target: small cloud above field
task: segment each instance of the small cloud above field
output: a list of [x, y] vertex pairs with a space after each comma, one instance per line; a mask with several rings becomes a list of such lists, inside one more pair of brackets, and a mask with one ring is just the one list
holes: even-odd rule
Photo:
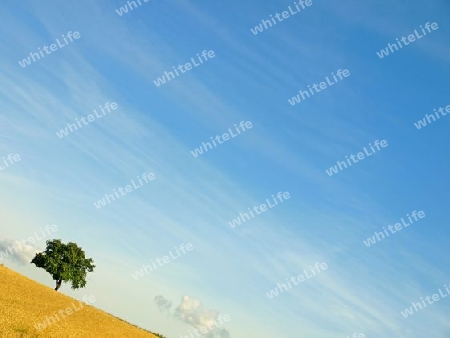
[[[190, 325], [199, 330], [202, 328], [214, 328], [204, 335], [205, 338], [229, 338], [230, 336], [229, 332], [225, 329], [221, 327], [218, 327], [217, 318], [220, 313], [214, 310], [204, 308], [200, 300], [189, 296], [183, 296], [179, 305], [176, 307], [172, 316]], [[169, 311], [173, 303], [161, 295], [155, 296], [155, 303], [161, 311]]]
[[0, 262], [7, 259], [17, 264], [24, 265], [28, 263], [32, 260], [36, 253], [40, 251], [39, 249], [32, 244], [26, 241], [22, 242], [15, 240], [2, 239], [4, 240], [0, 240]]
[[169, 311], [172, 306], [172, 302], [167, 299], [161, 295], [157, 295], [154, 300], [156, 304], [161, 311]]

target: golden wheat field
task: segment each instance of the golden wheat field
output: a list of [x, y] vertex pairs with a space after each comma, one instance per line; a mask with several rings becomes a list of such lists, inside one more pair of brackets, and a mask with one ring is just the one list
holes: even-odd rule
[[[102, 337], [137, 337], [156, 338], [156, 336], [146, 331], [142, 330], [90, 305], [82, 304], [77, 300], [59, 293], [48, 287], [27, 278], [5, 267], [0, 264], [0, 337]], [[59, 316], [60, 320], [55, 316], [61, 309], [65, 318]], [[45, 319], [53, 315], [54, 322]], [[41, 324], [40, 331], [34, 326]], [[42, 328], [42, 323], [47, 323], [46, 328]]]

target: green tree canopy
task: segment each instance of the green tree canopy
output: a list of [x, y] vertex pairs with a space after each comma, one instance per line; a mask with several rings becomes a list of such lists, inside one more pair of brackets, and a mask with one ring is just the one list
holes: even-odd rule
[[86, 286], [86, 280], [87, 272], [94, 272], [93, 258], [85, 259], [85, 252], [75, 243], [70, 242], [67, 244], [62, 243], [60, 239], [55, 239], [46, 241], [47, 246], [45, 252], [37, 253], [31, 262], [40, 268], [42, 268], [50, 274], [56, 282], [56, 292], [60, 287], [63, 282], [72, 282], [72, 289], [78, 289]]

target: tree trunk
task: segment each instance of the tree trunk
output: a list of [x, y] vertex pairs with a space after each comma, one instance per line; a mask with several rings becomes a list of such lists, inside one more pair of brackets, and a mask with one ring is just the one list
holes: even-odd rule
[[55, 291], [59, 291], [57, 290], [61, 287], [62, 283], [62, 280], [60, 279], [56, 281], [56, 284]]

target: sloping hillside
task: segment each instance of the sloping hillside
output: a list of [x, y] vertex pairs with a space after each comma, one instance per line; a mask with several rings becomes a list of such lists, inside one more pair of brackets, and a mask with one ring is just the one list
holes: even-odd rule
[[135, 337], [156, 338], [156, 336], [129, 324], [111, 315], [75, 299], [56, 292], [52, 289], [29, 279], [5, 267], [0, 264], [0, 337], [104, 337]]

